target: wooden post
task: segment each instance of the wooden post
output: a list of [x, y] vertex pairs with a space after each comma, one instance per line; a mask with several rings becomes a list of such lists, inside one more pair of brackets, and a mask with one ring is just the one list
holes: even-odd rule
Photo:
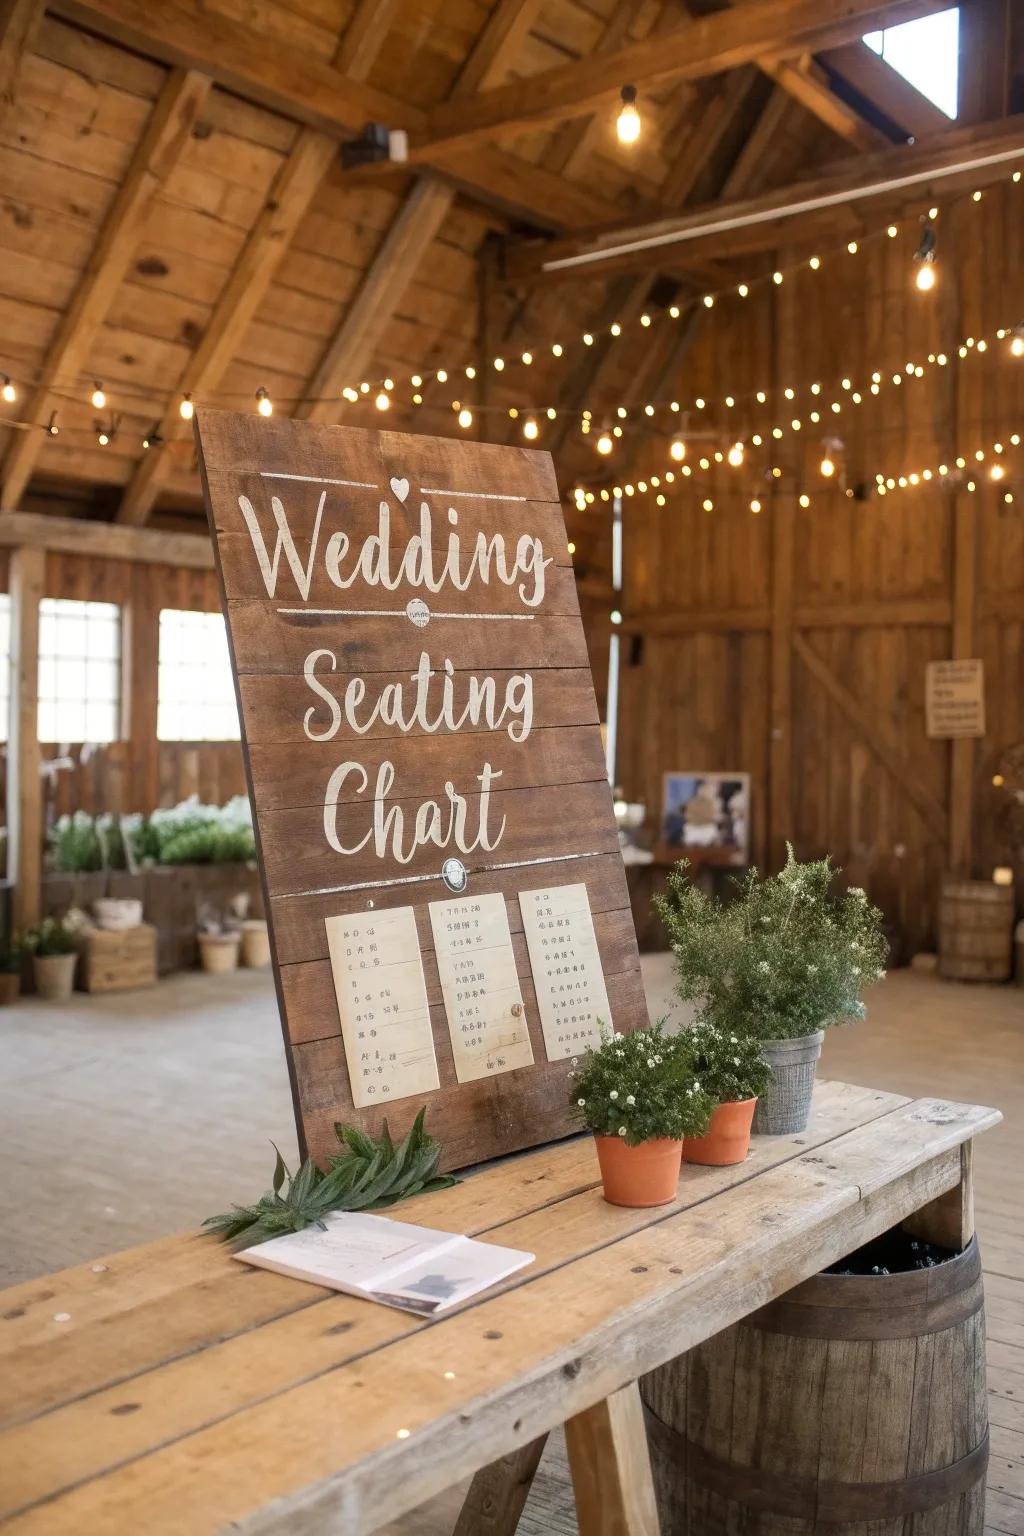
[[660, 1532], [641, 1400], [637, 1382], [633, 1382], [584, 1412], [566, 1421], [565, 1433], [577, 1509], [580, 1536], [659, 1536]]
[[[950, 580], [952, 615], [950, 658], [957, 660], [974, 657], [979, 555], [979, 504], [981, 492], [969, 493], [964, 482], [959, 484], [952, 501], [952, 566]], [[963, 427], [975, 424], [979, 385], [975, 372], [960, 365], [957, 341], [965, 324], [973, 323], [972, 310], [964, 303], [962, 259], [958, 225], [954, 225], [946, 241], [951, 248], [947, 261], [951, 273], [958, 274], [958, 283], [950, 283], [945, 302], [945, 324], [952, 373], [947, 385], [951, 453], [955, 453]], [[967, 878], [972, 873], [973, 849], [975, 740], [970, 736], [951, 740], [948, 837], [948, 870]]]
[[[774, 483], [771, 501], [771, 587], [768, 828], [766, 842], [770, 869], [778, 869], [785, 863], [785, 842], [792, 834], [792, 681], [793, 659], [795, 508], [797, 491], [792, 479], [800, 460], [796, 461], [781, 481]], [[776, 293], [773, 370], [775, 386], [783, 387], [793, 375], [790, 365], [795, 338], [794, 329], [793, 284], [784, 284]], [[780, 252], [780, 263], [785, 264], [788, 252]]]
[[130, 776], [129, 803], [148, 812], [157, 806], [159, 796], [157, 728], [158, 705], [159, 601], [157, 594], [160, 575], [151, 567], [137, 566], [132, 569], [130, 602], [124, 615], [123, 638], [122, 692], [124, 733], [129, 745]]
[[962, 1250], [968, 1245], [975, 1232], [973, 1189], [973, 1141], [960, 1144], [960, 1179], [951, 1189], [905, 1219], [902, 1224], [904, 1229], [915, 1237], [955, 1250]]
[[548, 1438], [545, 1434], [516, 1451], [500, 1458], [477, 1473], [471, 1483], [452, 1536], [514, 1536]]
[[13, 881], [12, 922], [15, 929], [31, 925], [39, 919], [42, 841], [41, 755], [38, 739], [38, 650], [39, 606], [44, 587], [46, 554], [41, 548], [18, 548], [12, 551], [10, 570], [11, 625], [11, 671], [10, 714], [7, 764], [8, 848], [8, 878]]

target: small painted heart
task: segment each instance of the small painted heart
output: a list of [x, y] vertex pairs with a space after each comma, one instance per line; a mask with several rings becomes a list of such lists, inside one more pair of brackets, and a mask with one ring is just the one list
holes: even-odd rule
[[404, 503], [409, 493], [409, 482], [407, 478], [401, 478], [391, 477], [390, 484], [392, 491], [397, 498]]

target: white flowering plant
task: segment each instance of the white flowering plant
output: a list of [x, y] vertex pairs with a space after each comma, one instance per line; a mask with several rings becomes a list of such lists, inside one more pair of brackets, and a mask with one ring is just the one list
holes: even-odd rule
[[583, 1124], [596, 1135], [620, 1136], [630, 1147], [660, 1137], [675, 1140], [704, 1134], [716, 1103], [694, 1072], [692, 1056], [680, 1042], [680, 1037], [666, 1038], [661, 1022], [647, 1028], [620, 1035], [602, 1028], [600, 1047], [587, 1052], [570, 1077], [570, 1103]]
[[863, 987], [882, 978], [888, 950], [881, 913], [856, 886], [835, 898], [829, 891], [837, 872], [829, 859], [800, 863], [788, 845], [787, 864], [777, 876], [761, 877], [755, 868], [738, 882], [735, 898], [727, 903], [704, 895], [688, 878], [685, 862], [671, 872], [668, 895], [656, 903], [675, 955], [677, 992], [682, 999], [697, 1003], [697, 1018], [729, 1034], [751, 1035], [762, 1041], [804, 1036], [834, 1024], [864, 1018]]
[[746, 1100], [760, 1096], [769, 1084], [772, 1074], [761, 1053], [761, 1042], [747, 1033], [737, 1033], [719, 1028], [704, 1019], [675, 1038], [689, 1054], [701, 1085], [718, 1104]]

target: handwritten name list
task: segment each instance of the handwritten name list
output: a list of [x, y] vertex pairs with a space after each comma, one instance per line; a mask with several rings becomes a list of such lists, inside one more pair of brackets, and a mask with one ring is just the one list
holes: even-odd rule
[[438, 1089], [439, 1083], [429, 1010], [413, 908], [403, 907], [386, 911], [326, 917], [325, 924], [354, 1106], [359, 1107]]
[[519, 899], [538, 1000], [547, 1056], [550, 1061], [574, 1056], [599, 1043], [599, 1024], [613, 1025], [586, 884], [580, 883], [520, 892]]
[[430, 904], [430, 917], [458, 1081], [464, 1082], [530, 1065], [534, 1061], [504, 900], [500, 893]]

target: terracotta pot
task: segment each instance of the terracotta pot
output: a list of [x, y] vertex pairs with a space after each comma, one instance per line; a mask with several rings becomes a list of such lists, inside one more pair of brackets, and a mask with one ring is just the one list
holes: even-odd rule
[[630, 1207], [646, 1207], [667, 1204], [676, 1199], [680, 1170], [682, 1142], [664, 1138], [654, 1139], [635, 1146], [627, 1146], [624, 1139], [617, 1136], [594, 1135], [604, 1188], [604, 1198], [611, 1204]]
[[243, 921], [241, 933], [241, 958], [243, 966], [250, 968], [262, 968], [269, 965], [271, 957], [267, 921], [256, 919]]
[[41, 998], [51, 1001], [66, 1001], [72, 996], [75, 970], [78, 958], [77, 952], [62, 954], [33, 956], [33, 970], [36, 990]]
[[20, 994], [21, 982], [20, 974], [16, 972], [0, 972], [0, 1006], [8, 1005], [16, 1000]]
[[746, 1158], [749, 1148], [752, 1121], [757, 1100], [753, 1097], [745, 1100], [723, 1102], [713, 1111], [707, 1132], [703, 1136], [685, 1138], [683, 1146], [683, 1160], [697, 1164], [719, 1166], [738, 1164]]
[[198, 937], [202, 968], [208, 972], [223, 973], [236, 971], [238, 963], [240, 937], [239, 933], [223, 934], [212, 934], [200, 933]]

